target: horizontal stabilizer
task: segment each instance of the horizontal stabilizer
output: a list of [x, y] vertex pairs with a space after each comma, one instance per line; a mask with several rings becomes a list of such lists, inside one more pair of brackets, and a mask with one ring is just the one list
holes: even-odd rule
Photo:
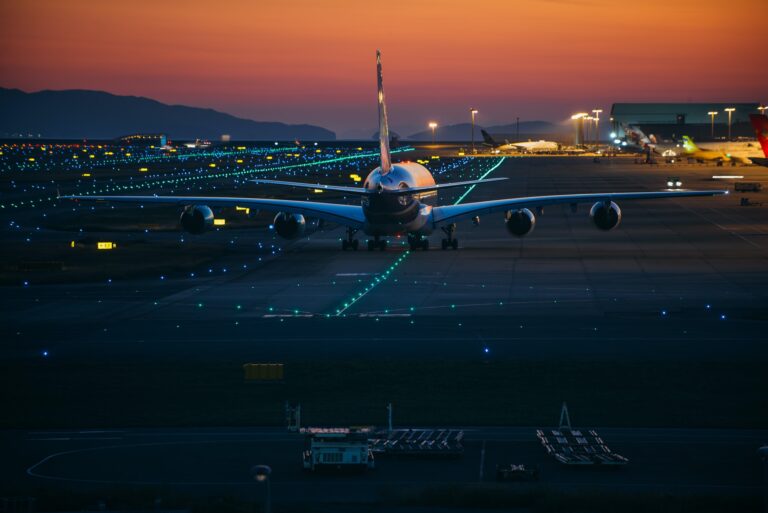
[[501, 177], [497, 178], [493, 178], [478, 180], [474, 180], [458, 182], [451, 182], [429, 186], [418, 187], [396, 190], [398, 191], [386, 191], [386, 193], [395, 194], [406, 194], [426, 192], [435, 190], [438, 191], [444, 189], [457, 187], [472, 186], [506, 180], [508, 178]]
[[311, 184], [299, 182], [259, 179], [251, 180], [256, 183], [260, 183], [314, 189], [342, 192], [351, 194], [368, 195], [382, 194], [395, 195], [403, 195], [441, 190], [449, 188], [471, 186], [499, 181], [508, 179], [500, 177], [480, 180], [475, 180], [456, 182], [452, 182], [412, 188], [404, 188], [395, 190], [387, 189], [380, 191], [356, 187], [335, 186], [318, 184]]

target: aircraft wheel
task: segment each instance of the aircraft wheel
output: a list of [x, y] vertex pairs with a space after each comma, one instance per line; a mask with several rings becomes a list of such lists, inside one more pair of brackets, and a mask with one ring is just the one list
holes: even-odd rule
[[421, 249], [425, 251], [429, 250], [429, 239], [426, 239], [426, 238], [421, 241]]
[[368, 240], [368, 244], [367, 242], [368, 247], [368, 251], [373, 251], [375, 248], [375, 241], [373, 240]]
[[349, 246], [349, 242], [347, 240], [343, 240], [342, 243], [342, 250], [345, 251], [347, 250]]
[[456, 239], [454, 238], [451, 242], [451, 246], [454, 250], [458, 249], [458, 239]]
[[354, 251], [357, 251], [359, 247], [359, 241], [358, 239], [354, 239], [351, 244]]
[[448, 247], [448, 240], [446, 239], [442, 239], [441, 242], [441, 248], [442, 250], [446, 250]]
[[387, 242], [386, 240], [383, 240], [379, 241], [379, 247], [380, 251], [385, 251], [387, 247]]

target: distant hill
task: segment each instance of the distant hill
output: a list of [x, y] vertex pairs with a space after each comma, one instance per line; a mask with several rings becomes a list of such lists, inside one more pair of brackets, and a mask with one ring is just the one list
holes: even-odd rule
[[165, 104], [147, 98], [130, 96], [119, 96], [104, 92], [83, 90], [43, 91], [30, 94], [17, 89], [0, 88], [0, 137], [14, 137], [30, 134], [47, 138], [79, 139], [83, 138], [100, 139], [109, 139], [133, 133], [165, 133], [172, 139], [191, 139], [200, 138], [218, 140], [222, 134], [229, 134], [233, 140], [336, 140], [336, 133], [321, 127], [304, 124], [292, 125], [276, 122], [263, 122], [240, 118], [210, 109]]
[[[520, 136], [528, 138], [533, 135], [547, 135], [568, 132], [571, 128], [545, 121], [521, 121], [519, 126]], [[471, 122], [438, 127], [436, 134], [436, 139], [443, 142], [454, 141], [469, 141], [471, 137]], [[484, 128], [489, 134], [513, 137], [517, 132], [517, 127], [515, 123], [501, 125], [485, 127], [475, 124], [475, 141], [482, 141], [480, 130]], [[432, 130], [426, 130], [409, 135], [407, 140], [420, 141], [432, 141]]]
[[[573, 131], [571, 125], [565, 126], [545, 121], [520, 121], [519, 128], [520, 133], [533, 134], [547, 134]], [[491, 134], [512, 134], [516, 133], [517, 127], [516, 123], [501, 125], [496, 125], [485, 128]]]

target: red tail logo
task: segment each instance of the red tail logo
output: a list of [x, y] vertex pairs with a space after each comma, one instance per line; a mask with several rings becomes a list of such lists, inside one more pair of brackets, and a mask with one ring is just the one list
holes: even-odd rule
[[766, 157], [768, 157], [768, 118], [766, 115], [750, 114], [750, 119], [756, 134], [756, 136], [760, 143]]

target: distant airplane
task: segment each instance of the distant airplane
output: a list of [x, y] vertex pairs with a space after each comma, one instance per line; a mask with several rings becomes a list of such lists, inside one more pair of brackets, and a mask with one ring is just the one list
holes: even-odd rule
[[763, 114], [750, 114], [750, 120], [755, 130], [756, 136], [762, 148], [764, 157], [751, 157], [752, 162], [759, 165], [768, 167], [768, 117]]
[[738, 161], [738, 159], [732, 157], [721, 150], [703, 149], [698, 147], [689, 136], [685, 135], [683, 138], [683, 156], [696, 159], [698, 161], [706, 161], [725, 162]]
[[635, 126], [621, 124], [622, 128], [632, 144], [647, 152], [648, 150], [664, 157], [672, 157], [691, 158], [701, 161], [712, 161], [722, 163], [730, 162], [734, 163], [751, 164], [751, 158], [756, 154], [757, 149], [754, 142], [711, 142], [698, 145], [688, 136], [683, 136], [683, 144], [659, 144], [653, 134], [646, 136], [641, 129]]
[[624, 200], [712, 196], [728, 193], [721, 190], [695, 191], [633, 192], [613, 193], [609, 192], [512, 198], [438, 206], [432, 206], [440, 190], [495, 182], [506, 178], [496, 178], [437, 184], [429, 170], [420, 164], [412, 162], [392, 163], [389, 148], [390, 139], [382, 77], [381, 56], [377, 50], [377, 65], [380, 165], [368, 174], [362, 187], [336, 186], [273, 180], [254, 180], [254, 182], [341, 192], [361, 196], [361, 205], [353, 205], [269, 198], [185, 196], [64, 196], [74, 200], [174, 204], [184, 207], [179, 221], [183, 230], [192, 233], [201, 233], [214, 226], [214, 215], [210, 207], [230, 207], [241, 206], [278, 212], [272, 223], [278, 235], [287, 239], [298, 238], [305, 230], [306, 216], [347, 226], [346, 237], [342, 242], [342, 249], [357, 249], [359, 244], [355, 236], [359, 230], [374, 238], [368, 241], [368, 250], [386, 249], [386, 236], [407, 234], [411, 249], [429, 249], [429, 241], [426, 237], [439, 227], [447, 235], [442, 240], [442, 249], [459, 247], [455, 236], [457, 220], [472, 219], [477, 223], [480, 215], [502, 213], [507, 230], [514, 236], [523, 237], [534, 229], [536, 219], [532, 211], [549, 205], [568, 204], [575, 208], [578, 204], [593, 203], [589, 215], [598, 229], [610, 230], [619, 225], [622, 214], [615, 201]]
[[195, 142], [186, 143], [184, 144], [187, 148], [194, 149], [198, 149], [207, 148], [211, 146], [211, 142], [207, 140], [204, 140], [196, 139]]
[[547, 141], [543, 140], [512, 143], [507, 141], [503, 144], [498, 143], [483, 129], [480, 130], [483, 137], [485, 145], [490, 146], [496, 153], [500, 152], [515, 151], [533, 153], [551, 153], [559, 151], [561, 147], [558, 143], [551, 141]]

